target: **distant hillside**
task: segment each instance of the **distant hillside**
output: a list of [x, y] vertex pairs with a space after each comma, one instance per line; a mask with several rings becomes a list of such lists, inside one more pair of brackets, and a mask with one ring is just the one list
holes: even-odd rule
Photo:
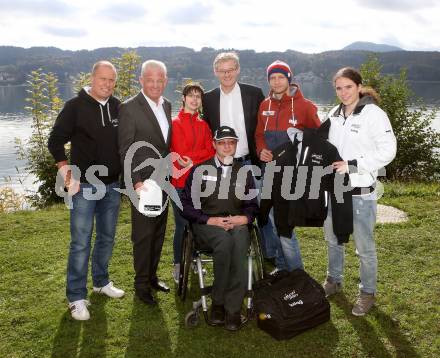
[[343, 48], [342, 50], [346, 51], [351, 50], [359, 50], [363, 51], [380, 52], [404, 51], [403, 49], [396, 46], [393, 46], [385, 44], [378, 44], [370, 42], [363, 42], [359, 41], [351, 44]]
[[[115, 47], [111, 48], [101, 48], [93, 50], [67, 51], [52, 47], [35, 47], [27, 49], [7, 46], [0, 46], [0, 85], [15, 84], [22, 84], [26, 82], [26, 76], [33, 70], [38, 68], [55, 73], [61, 82], [68, 82], [80, 72], [88, 72], [95, 61], [102, 59], [111, 59], [119, 56], [128, 49]], [[331, 51], [315, 54], [307, 54], [290, 50], [283, 52], [265, 52], [257, 53], [252, 50], [238, 51], [241, 62], [241, 78], [242, 82], [261, 83], [265, 81], [265, 72], [267, 65], [277, 59], [283, 60], [290, 64], [296, 80], [302, 82], [310, 82], [329, 81], [337, 69], [344, 66], [358, 67], [367, 60], [370, 53], [363, 50], [347, 50]], [[167, 64], [170, 78], [177, 80], [187, 77], [203, 80], [209, 80], [214, 79], [212, 68], [212, 63], [217, 53], [222, 51], [211, 48], [203, 48], [199, 51], [184, 47], [139, 47], [135, 49], [143, 61], [149, 58], [160, 59]], [[376, 53], [383, 66], [383, 72], [387, 74], [398, 74], [401, 68], [406, 68], [408, 73], [408, 79], [415, 81], [440, 81], [440, 52], [393, 51]]]

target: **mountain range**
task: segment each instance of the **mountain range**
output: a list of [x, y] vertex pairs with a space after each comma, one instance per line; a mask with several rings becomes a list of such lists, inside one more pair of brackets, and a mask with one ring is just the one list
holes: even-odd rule
[[[178, 81], [185, 77], [208, 80], [213, 79], [212, 63], [217, 53], [224, 50], [205, 47], [198, 51], [185, 47], [140, 47], [127, 49], [116, 47], [74, 51], [61, 49], [53, 47], [32, 47], [27, 49], [19, 47], [5, 46], [0, 46], [0, 85], [22, 84], [26, 82], [26, 76], [33, 70], [38, 68], [55, 73], [58, 77], [60, 82], [68, 82], [80, 72], [88, 72], [93, 63], [101, 59], [111, 59], [119, 56], [128, 50], [135, 50], [143, 60], [150, 58], [160, 59], [167, 64], [169, 77]], [[440, 81], [440, 52], [405, 51], [396, 47], [385, 45], [358, 42], [350, 45], [341, 50], [329, 51], [313, 54], [308, 54], [290, 50], [283, 52], [256, 52], [252, 50], [238, 50], [241, 66], [241, 81], [253, 83], [264, 81], [266, 67], [272, 62], [277, 59], [287, 62], [293, 70], [295, 80], [301, 82], [306, 81], [330, 81], [333, 74], [340, 68], [346, 66], [352, 66], [357, 68], [373, 54], [377, 56], [382, 66], [382, 73], [396, 75], [402, 68], [406, 68], [408, 79], [412, 81]]]
[[370, 42], [365, 42], [359, 41], [351, 44], [343, 48], [342, 50], [349, 51], [354, 50], [358, 50], [374, 52], [383, 52], [402, 51], [406, 51], [399, 47], [386, 44], [378, 44]]

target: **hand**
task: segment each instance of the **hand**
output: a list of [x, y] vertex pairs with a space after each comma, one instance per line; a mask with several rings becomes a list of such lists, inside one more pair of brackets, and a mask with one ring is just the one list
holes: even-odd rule
[[148, 191], [148, 188], [142, 184], [144, 183], [142, 182], [137, 182], [136, 184], [135, 182], [134, 188], [136, 192], [136, 193], [140, 198], [141, 191]]
[[260, 153], [260, 160], [264, 162], [269, 162], [273, 160], [273, 156], [271, 151], [267, 149], [262, 149]]
[[210, 217], [207, 222], [208, 225], [211, 225], [220, 227], [227, 231], [233, 228], [233, 225], [232, 225], [228, 222], [229, 218], [227, 217]]
[[337, 162], [332, 163], [333, 169], [335, 169], [337, 173], [342, 174], [349, 173], [348, 161], [339, 161]]
[[80, 182], [72, 177], [72, 171], [70, 167], [67, 162], [68, 161], [62, 161], [57, 163], [57, 166], [62, 176], [64, 181], [64, 185], [67, 190], [68, 194], [72, 196], [80, 191]]
[[247, 216], [243, 215], [234, 215], [236, 216], [231, 216], [227, 217], [227, 222], [234, 227], [248, 224], [248, 220]]
[[192, 165], [193, 164], [191, 158], [187, 156], [180, 156], [177, 160], [179, 164], [183, 167], [187, 167]]

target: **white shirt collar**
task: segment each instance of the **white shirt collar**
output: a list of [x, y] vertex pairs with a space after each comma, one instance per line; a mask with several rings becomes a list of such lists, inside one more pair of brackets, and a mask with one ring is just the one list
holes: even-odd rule
[[147, 96], [143, 91], [142, 89], [141, 91], [143, 95], [147, 101], [149, 103], [150, 107], [154, 108], [162, 106], [163, 102], [164, 104], [164, 100], [163, 96], [160, 96], [158, 103], [158, 104]]
[[221, 96], [222, 95], [227, 96], [236, 94], [240, 89], [238, 83], [239, 82], [236, 82], [233, 88], [229, 93], [225, 93], [222, 89], [220, 85]]

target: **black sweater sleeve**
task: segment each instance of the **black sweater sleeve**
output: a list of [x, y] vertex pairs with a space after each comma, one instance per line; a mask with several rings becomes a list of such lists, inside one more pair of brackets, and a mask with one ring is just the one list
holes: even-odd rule
[[75, 123], [75, 115], [74, 102], [68, 100], [62, 110], [57, 117], [55, 123], [49, 136], [48, 143], [48, 147], [49, 151], [54, 158], [56, 162], [64, 161], [68, 159], [67, 158], [65, 151], [64, 145], [71, 140], [74, 131]]

